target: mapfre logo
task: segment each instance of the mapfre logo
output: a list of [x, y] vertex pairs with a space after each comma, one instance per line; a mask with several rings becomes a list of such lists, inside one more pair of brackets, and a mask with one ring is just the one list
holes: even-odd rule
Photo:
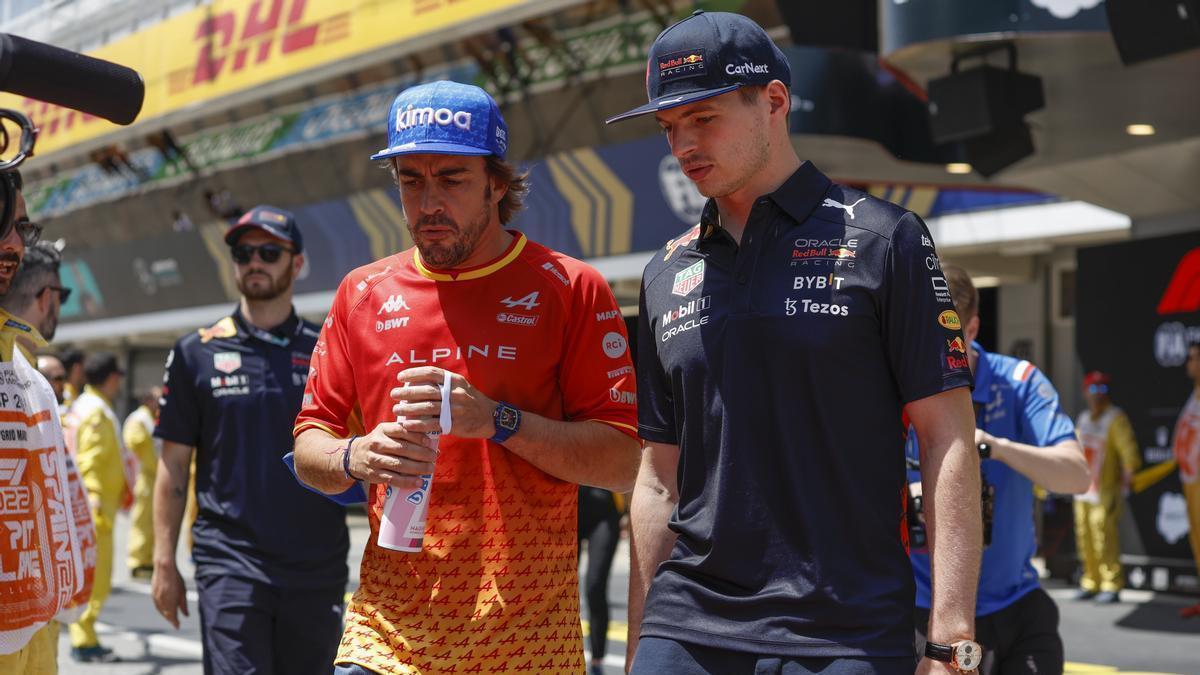
[[402, 294], [396, 294], [390, 296], [380, 307], [377, 312], [377, 315], [390, 314], [403, 310], [408, 311], [412, 311], [404, 299]]

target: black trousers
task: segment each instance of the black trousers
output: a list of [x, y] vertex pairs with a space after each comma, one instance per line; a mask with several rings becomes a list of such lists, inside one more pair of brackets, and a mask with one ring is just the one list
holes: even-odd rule
[[205, 675], [298, 675], [330, 673], [341, 635], [344, 609], [344, 585], [320, 590], [287, 590], [246, 579], [217, 574], [197, 577]]
[[590, 650], [593, 659], [602, 660], [606, 652], [606, 636], [610, 619], [610, 611], [607, 593], [609, 579], [620, 536], [620, 521], [621, 515], [617, 509], [611, 491], [581, 485], [578, 500], [579, 536], [579, 550], [582, 551], [584, 541], [587, 541], [588, 563], [584, 579], [584, 592], [588, 609]]
[[733, 651], [656, 637], [644, 637], [640, 640], [630, 675], [894, 675], [911, 675], [916, 667], [912, 657], [776, 657]]
[[[1038, 588], [1002, 610], [985, 616], [976, 617], [976, 640], [984, 650], [984, 658], [978, 671], [979, 675], [1060, 675], [1064, 669], [1064, 647], [1058, 631], [1059, 611], [1052, 598], [1043, 589]], [[918, 654], [923, 654], [930, 611], [918, 608], [916, 612], [917, 640]]]

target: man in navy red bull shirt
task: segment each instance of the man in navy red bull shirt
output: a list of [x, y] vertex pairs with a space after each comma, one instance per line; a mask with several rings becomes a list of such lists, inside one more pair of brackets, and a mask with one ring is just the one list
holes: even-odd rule
[[979, 461], [973, 447], [968, 364], [947, 346], [962, 335], [930, 237], [922, 221], [911, 212], [835, 183], [795, 154], [788, 132], [790, 66], [760, 26], [735, 14], [699, 12], [663, 32], [651, 46], [647, 82], [649, 103], [614, 119], [653, 113], [683, 171], [709, 199], [698, 225], [656, 254], [644, 272], [638, 336], [639, 434], [647, 444], [633, 499], [629, 646], [633, 673], [913, 673], [913, 582], [902, 533], [905, 480], [902, 410], [929, 441], [926, 454], [937, 560], [930, 650], [919, 672], [970, 670], [977, 659], [973, 605], [980, 546]]
[[348, 534], [344, 508], [298, 485], [281, 459], [292, 448], [291, 429], [299, 409], [319, 328], [297, 317], [292, 306], [293, 282], [303, 266], [303, 240], [292, 213], [261, 205], [248, 212], [225, 233], [242, 299], [233, 313], [212, 326], [180, 338], [168, 358], [156, 436], [164, 440], [154, 496], [155, 521], [153, 591], [155, 605], [167, 621], [178, 627], [177, 611], [187, 614], [184, 584], [176, 566], [175, 555], [188, 492], [189, 469], [195, 452], [198, 514], [193, 530], [205, 673], [329, 673], [339, 639], [347, 573]]

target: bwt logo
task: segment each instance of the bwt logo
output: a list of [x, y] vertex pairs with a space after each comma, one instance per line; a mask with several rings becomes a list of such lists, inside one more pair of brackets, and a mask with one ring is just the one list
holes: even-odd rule
[[395, 127], [397, 132], [420, 126], [427, 126], [435, 124], [439, 126], [452, 126], [469, 132], [471, 124], [471, 113], [466, 111], [453, 111], [447, 108], [439, 108], [435, 110], [431, 107], [417, 108], [410, 104], [406, 109], [397, 113]]
[[349, 12], [343, 12], [319, 22], [304, 23], [307, 0], [256, 0], [239, 13], [232, 9], [218, 14], [205, 16], [198, 24], [194, 36], [200, 47], [193, 67], [169, 75], [169, 92], [173, 94], [207, 82], [214, 82], [223, 75], [242, 71], [270, 60], [278, 47], [278, 55], [282, 57], [314, 47], [319, 40], [323, 45], [350, 37]]

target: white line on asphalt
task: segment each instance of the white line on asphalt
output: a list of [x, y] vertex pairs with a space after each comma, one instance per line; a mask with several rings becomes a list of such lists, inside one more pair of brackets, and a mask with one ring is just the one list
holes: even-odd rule
[[116, 639], [138, 642], [144, 642], [149, 646], [159, 650], [202, 659], [202, 645], [199, 641], [180, 637], [162, 634], [152, 634], [144, 635], [100, 622], [96, 622], [95, 627], [98, 632]]
[[[121, 590], [148, 596], [152, 596], [152, 590], [150, 586], [142, 583], [119, 583], [114, 585]], [[186, 590], [186, 599], [193, 602], [198, 602], [198, 593], [194, 590]]]

